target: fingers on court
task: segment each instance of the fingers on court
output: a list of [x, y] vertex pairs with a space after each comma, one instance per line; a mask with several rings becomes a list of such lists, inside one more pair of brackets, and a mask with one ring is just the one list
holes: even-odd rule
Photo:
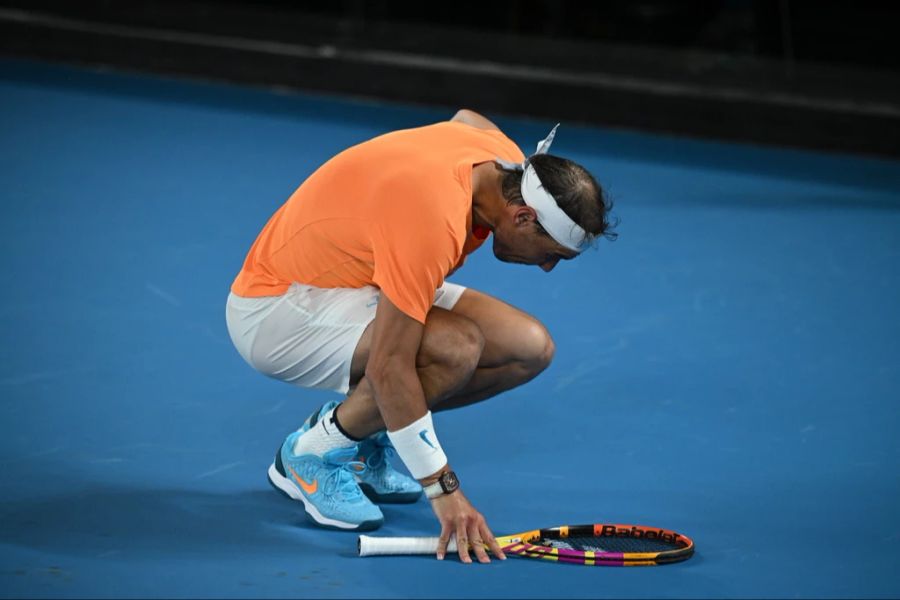
[[487, 554], [484, 547], [484, 543], [481, 539], [481, 535], [477, 532], [473, 532], [472, 536], [474, 541], [472, 543], [472, 547], [477, 558], [479, 562], [484, 563], [489, 563], [490, 559]]
[[481, 528], [482, 538], [496, 557], [502, 560], [506, 559], [505, 553], [504, 553], [496, 539], [485, 522]]
[[470, 537], [472, 548], [479, 562], [484, 563], [489, 563], [490, 560], [485, 551], [484, 546], [484, 533], [487, 529], [486, 525], [484, 522], [483, 518], [479, 517], [475, 521], [470, 529]]
[[437, 557], [438, 560], [443, 560], [446, 554], [448, 544], [450, 539], [451, 533], [450, 529], [446, 525], [442, 524], [442, 530], [440, 536], [438, 540]]
[[472, 561], [469, 555], [469, 542], [464, 522], [461, 522], [457, 525], [456, 538], [460, 560], [464, 563], [471, 563]]

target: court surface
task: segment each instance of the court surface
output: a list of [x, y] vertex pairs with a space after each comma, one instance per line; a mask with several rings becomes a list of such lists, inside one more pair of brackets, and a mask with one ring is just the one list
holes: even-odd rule
[[[259, 228], [305, 177], [337, 151], [383, 132], [447, 119], [453, 112], [0, 60], [2, 345], [0, 365], [0, 593], [4, 597], [826, 597], [897, 597], [900, 593], [900, 443], [900, 162], [695, 141], [562, 124], [553, 149], [591, 168], [615, 200], [621, 238], [551, 272], [497, 262], [486, 246], [452, 279], [512, 302], [546, 322], [559, 347], [554, 364], [534, 382], [486, 403], [436, 418], [442, 441], [468, 494], [498, 535], [543, 526], [604, 521], [665, 526], [693, 536], [699, 553], [687, 563], [654, 568], [591, 568], [515, 559], [484, 566], [421, 557], [355, 558], [355, 534], [316, 530], [266, 483], [265, 471], [283, 437], [332, 393], [299, 390], [254, 373], [231, 346], [223, 320], [227, 290]], [[436, 523], [425, 500], [412, 506], [386, 507], [382, 535], [436, 534]], [[552, 123], [499, 118], [499, 124], [528, 152]]]

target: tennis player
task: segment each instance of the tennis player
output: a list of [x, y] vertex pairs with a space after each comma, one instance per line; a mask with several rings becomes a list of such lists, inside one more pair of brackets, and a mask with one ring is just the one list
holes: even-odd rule
[[[267, 474], [272, 484], [290, 498], [302, 502], [310, 519], [324, 527], [352, 530], [376, 529], [384, 517], [376, 503], [414, 502], [424, 490], [441, 525], [439, 560], [445, 556], [448, 540], [456, 536], [461, 561], [470, 562], [468, 542], [481, 562], [490, 561], [481, 543], [484, 539], [497, 557], [504, 558], [483, 516], [468, 502], [441, 446], [431, 413], [479, 402], [529, 381], [550, 365], [555, 346], [546, 328], [532, 316], [489, 295], [445, 281], [492, 234], [494, 255], [502, 261], [538, 266], [549, 273], [560, 260], [574, 259], [598, 236], [614, 237], [607, 219], [609, 205], [600, 186], [588, 171], [571, 161], [547, 154], [556, 128], [529, 158], [489, 120], [469, 110], [460, 110], [450, 121], [389, 133], [344, 150], [315, 171], [272, 216], [252, 246], [227, 298], [226, 319], [231, 339], [246, 362], [265, 375], [303, 387], [333, 390], [347, 397], [324, 405], [284, 440]], [[387, 458], [395, 451], [414, 478], [393, 469]]]

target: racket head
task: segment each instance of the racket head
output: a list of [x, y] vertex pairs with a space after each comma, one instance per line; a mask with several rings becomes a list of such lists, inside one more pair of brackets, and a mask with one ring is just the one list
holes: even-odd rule
[[530, 558], [536, 558], [567, 563], [600, 566], [650, 566], [684, 561], [691, 557], [694, 551], [693, 541], [685, 535], [670, 530], [640, 525], [600, 523], [596, 524], [553, 527], [497, 538], [505, 553]]

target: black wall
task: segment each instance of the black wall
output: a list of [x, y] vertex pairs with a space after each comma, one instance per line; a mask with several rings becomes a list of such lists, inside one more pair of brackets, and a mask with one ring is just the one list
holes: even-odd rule
[[440, 105], [690, 135], [831, 150], [900, 155], [900, 78], [898, 74], [900, 3], [703, 0], [668, 2], [657, 0], [593, 2], [523, 0], [441, 3], [348, 0], [312, 3], [277, 0], [83, 0], [79, 2], [0, 0], [0, 50], [4, 55], [119, 67], [264, 85], [273, 85]]

